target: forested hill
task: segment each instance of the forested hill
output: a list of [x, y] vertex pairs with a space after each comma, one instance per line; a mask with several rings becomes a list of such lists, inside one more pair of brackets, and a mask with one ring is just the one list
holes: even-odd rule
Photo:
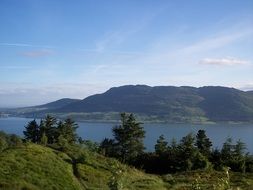
[[79, 99], [72, 99], [68, 98], [65, 98], [52, 102], [38, 106], [34, 106], [37, 108], [50, 109], [55, 109], [63, 107], [68, 105], [72, 103], [74, 103], [80, 101]]
[[75, 112], [80, 113], [93, 113], [98, 112], [102, 113], [115, 112], [129, 112], [154, 118], [161, 120], [180, 122], [216, 121], [253, 122], [253, 93], [225, 87], [213, 86], [209, 86], [197, 88], [185, 86], [180, 87], [168, 86], [158, 86], [152, 87], [144, 85], [126, 85], [128, 86], [115, 87], [110, 89], [104, 93], [90, 96], [82, 100], [76, 100], [60, 107], [52, 107], [46, 111], [53, 113], [71, 113]]

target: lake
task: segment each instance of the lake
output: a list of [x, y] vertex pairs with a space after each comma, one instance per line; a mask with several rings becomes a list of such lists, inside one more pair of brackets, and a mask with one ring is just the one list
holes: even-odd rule
[[[191, 132], [196, 134], [199, 129], [204, 129], [207, 135], [213, 143], [213, 148], [217, 147], [220, 148], [225, 141], [227, 137], [232, 137], [234, 141], [241, 139], [247, 146], [249, 152], [253, 154], [253, 124], [212, 124], [206, 125], [178, 124], [143, 124], [144, 128], [146, 132], [146, 137], [144, 141], [147, 151], [154, 150], [154, 146], [159, 136], [163, 134], [167, 140], [167, 141], [171, 141], [173, 137], [178, 140], [179, 140], [184, 136]], [[93, 140], [91, 141], [101, 142], [105, 137], [109, 138], [113, 136], [111, 130], [115, 123], [100, 123], [78, 122], [79, 126], [77, 131], [78, 135], [87, 140]], [[16, 134], [22, 136], [23, 134], [24, 126], [32, 119], [24, 118], [16, 118], [10, 117], [8, 118], [0, 118], [0, 130], [10, 133]]]

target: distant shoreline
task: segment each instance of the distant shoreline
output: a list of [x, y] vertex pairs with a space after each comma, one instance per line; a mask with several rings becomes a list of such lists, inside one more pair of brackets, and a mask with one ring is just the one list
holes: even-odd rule
[[[212, 121], [202, 122], [185, 122], [169, 121], [165, 121], [159, 120], [161, 121], [144, 120], [140, 120], [138, 121], [144, 124], [177, 124], [188, 125], [186, 124], [193, 125], [218, 125], [222, 124], [229, 125], [237, 125], [246, 124], [253, 125], [253, 122], [244, 122], [226, 121], [222, 121], [216, 122]], [[70, 116], [73, 120], [77, 122], [96, 123], [108, 123], [115, 124], [120, 123], [120, 120], [114, 119], [88, 119], [78, 118], [74, 118]], [[13, 118], [28, 119], [32, 119], [30, 120], [37, 119], [41, 119], [44, 117], [34, 117], [13, 115], [9, 115], [6, 117], [0, 117], [0, 119], [4, 119], [8, 118], [9, 119]], [[62, 117], [56, 116], [56, 118], [60, 119], [64, 119], [69, 117]], [[55, 116], [56, 115], [52, 114], [53, 115]]]

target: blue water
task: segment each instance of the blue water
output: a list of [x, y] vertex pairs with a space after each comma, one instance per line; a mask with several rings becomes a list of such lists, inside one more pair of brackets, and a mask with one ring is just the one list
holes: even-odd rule
[[[178, 140], [179, 140], [184, 136], [191, 132], [196, 134], [199, 129], [203, 129], [206, 130], [207, 136], [212, 140], [214, 149], [216, 147], [220, 148], [226, 139], [228, 137], [232, 137], [234, 141], [241, 139], [247, 146], [249, 152], [253, 154], [253, 124], [222, 124], [202, 125], [180, 124], [144, 124], [144, 128], [146, 132], [146, 137], [144, 141], [147, 150], [153, 150], [157, 139], [162, 133], [168, 141], [171, 141], [173, 137]], [[78, 122], [79, 126], [77, 131], [78, 135], [85, 139], [94, 141], [99, 142], [105, 138], [109, 138], [113, 136], [111, 130], [115, 124], [109, 123], [96, 123], [82, 122]], [[22, 118], [0, 118], [0, 129], [7, 133], [11, 133], [16, 134], [22, 136], [23, 134], [24, 126], [32, 119]]]

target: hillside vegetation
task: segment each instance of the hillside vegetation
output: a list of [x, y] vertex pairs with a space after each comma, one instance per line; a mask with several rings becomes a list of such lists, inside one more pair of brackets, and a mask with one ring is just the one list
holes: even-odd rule
[[[83, 163], [79, 163], [75, 175], [73, 169], [72, 160], [67, 154], [47, 147], [31, 143], [18, 147], [12, 148], [0, 153], [0, 189], [13, 190], [29, 189], [30, 190], [56, 190], [71, 189], [75, 190], [92, 189], [99, 189], [103, 190], [110, 189], [110, 182], [120, 183], [123, 189], [129, 189], [136, 190], [140, 189], [147, 190], [155, 190], [173, 189], [177, 190], [184, 189], [194, 189], [194, 186], [199, 186], [203, 189], [213, 189], [214, 185], [220, 184], [220, 187], [224, 186], [223, 179], [227, 178], [224, 172], [210, 171], [197, 171], [185, 172], [160, 176], [150, 175], [120, 163], [114, 159], [104, 157], [100, 155], [87, 151]], [[231, 173], [231, 186], [235, 188], [239, 186], [244, 189], [249, 190], [253, 188], [253, 174]], [[112, 180], [114, 176], [115, 180]]]
[[27, 144], [27, 145], [6, 150], [1, 154], [0, 161], [0, 189], [32, 189], [30, 190], [39, 189], [77, 189], [109, 189], [108, 183], [115, 172], [122, 172], [120, 179], [121, 183], [124, 184], [125, 189], [166, 189], [165, 184], [160, 177], [143, 173], [137, 170], [121, 164], [117, 161], [113, 159], [109, 159], [99, 155], [93, 154], [90, 152], [86, 152], [83, 163], [78, 164], [75, 173], [73, 170], [72, 159], [67, 154], [43, 146], [32, 144]]
[[162, 190], [166, 189], [183, 190], [235, 190], [242, 189], [251, 190], [253, 187], [253, 157], [245, 152], [245, 144], [238, 140], [235, 145], [231, 138], [225, 141], [221, 150], [216, 149], [212, 149], [212, 143], [206, 135], [204, 130], [199, 130], [196, 136], [189, 134], [184, 137], [178, 142], [174, 140], [170, 143], [166, 142], [162, 134], [155, 145], [155, 152], [145, 152], [143, 141], [146, 133], [141, 125], [135, 118], [133, 114], [121, 113], [121, 123], [112, 129], [114, 139], [105, 139], [99, 144], [78, 137], [76, 130], [78, 126], [73, 120], [69, 119], [61, 121], [49, 115], [38, 124], [36, 120], [30, 121], [25, 127], [23, 140], [16, 135], [8, 135], [0, 131], [0, 189], [9, 190], [38, 190], [42, 189], [57, 190], [67, 189], [80, 190], [86, 189], [117, 190]]

